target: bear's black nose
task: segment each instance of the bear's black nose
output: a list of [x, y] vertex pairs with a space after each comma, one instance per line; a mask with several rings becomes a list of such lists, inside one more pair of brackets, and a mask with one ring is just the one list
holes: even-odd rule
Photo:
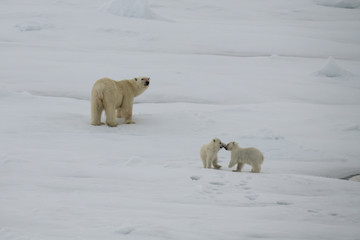
[[147, 86], [151, 83], [148, 81], [147, 81], [145, 82], [145, 86]]

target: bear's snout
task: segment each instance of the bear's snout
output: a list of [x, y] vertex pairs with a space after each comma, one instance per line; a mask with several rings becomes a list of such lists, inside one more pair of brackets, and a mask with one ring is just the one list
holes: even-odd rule
[[220, 149], [222, 148], [226, 148], [224, 149], [227, 150], [227, 148], [226, 144], [222, 143], [221, 142]]
[[145, 86], [149, 86], [150, 83], [151, 82], [147, 80], [145, 83]]

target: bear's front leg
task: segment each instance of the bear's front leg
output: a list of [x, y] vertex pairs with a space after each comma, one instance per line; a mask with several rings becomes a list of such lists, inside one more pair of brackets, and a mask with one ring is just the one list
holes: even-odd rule
[[209, 157], [207, 157], [206, 160], [206, 168], [211, 168], [211, 166], [213, 159]]
[[125, 118], [125, 123], [128, 124], [135, 124], [135, 123], [132, 119], [133, 103], [133, 99], [130, 101], [124, 102], [123, 107], [121, 109], [121, 116]]
[[221, 167], [222, 166], [218, 164], [218, 159], [217, 156], [213, 162], [213, 165], [215, 169], [220, 169]]
[[135, 124], [135, 123], [132, 119], [132, 113], [128, 113], [126, 112], [124, 113], [122, 109], [118, 109], [117, 112], [117, 118], [125, 118], [125, 123], [128, 124]]
[[241, 172], [242, 168], [244, 164], [242, 163], [238, 163], [236, 170], [233, 170], [233, 172]]
[[118, 108], [117, 111], [117, 118], [122, 118], [123, 116], [122, 115], [121, 108]]
[[134, 124], [136, 123], [132, 120], [132, 116], [125, 118], [125, 123], [128, 124]]

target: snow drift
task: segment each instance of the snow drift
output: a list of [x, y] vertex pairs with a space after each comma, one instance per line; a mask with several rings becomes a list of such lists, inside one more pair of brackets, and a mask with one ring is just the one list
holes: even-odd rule
[[325, 66], [320, 70], [315, 73], [315, 75], [319, 76], [323, 76], [332, 78], [341, 77], [349, 77], [353, 75], [352, 73], [344, 69], [338, 65], [333, 57], [329, 57]]
[[360, 7], [360, 0], [318, 0], [316, 1], [318, 5], [326, 6], [330, 7], [343, 8], [351, 9], [358, 8]]

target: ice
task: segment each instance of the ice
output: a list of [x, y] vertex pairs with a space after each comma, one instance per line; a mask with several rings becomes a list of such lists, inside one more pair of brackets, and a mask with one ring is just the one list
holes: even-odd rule
[[[354, 240], [360, 237], [360, 186], [358, 178], [360, 171], [360, 43], [359, 26], [360, 18], [358, 1], [286, 0], [260, 1], [256, 0], [142, 1], [61, 0], [51, 1], [4, 0], [0, 2], [0, 110], [0, 240], [8, 240], [155, 239], [228, 240], [249, 239]], [[97, 78], [108, 77], [118, 80], [149, 75], [152, 82], [148, 90], [135, 99], [133, 120], [137, 123], [129, 126], [120, 120], [117, 128], [90, 125], [90, 91]], [[199, 156], [200, 147], [216, 136], [224, 142], [237, 141], [241, 147], [257, 147], [265, 156], [261, 174], [252, 174], [250, 166], [245, 166], [243, 172], [237, 173], [227, 168], [231, 153], [224, 150], [218, 151], [220, 170], [204, 169]]]

